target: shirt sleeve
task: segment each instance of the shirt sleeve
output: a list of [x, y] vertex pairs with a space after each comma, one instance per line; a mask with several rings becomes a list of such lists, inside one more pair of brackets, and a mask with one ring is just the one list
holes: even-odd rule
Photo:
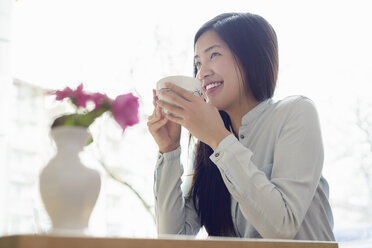
[[155, 207], [158, 235], [176, 234], [191, 235], [196, 235], [200, 229], [200, 221], [197, 212], [196, 212], [192, 198], [184, 197], [181, 187], [182, 182], [181, 177], [183, 173], [183, 167], [180, 161], [181, 147], [168, 153], [160, 154], [159, 152], [154, 175], [154, 185]]
[[315, 108], [310, 100], [306, 99], [297, 102], [291, 111], [279, 134], [274, 148], [272, 173], [270, 181], [266, 176], [252, 161], [253, 152], [238, 141], [235, 136], [231, 134], [221, 141], [217, 148], [210, 158], [217, 166], [230, 193], [239, 203], [242, 213], [249, 223], [253, 225], [263, 238], [280, 238], [293, 239], [297, 233], [314, 196], [320, 179], [323, 163], [323, 148], [318, 117]]

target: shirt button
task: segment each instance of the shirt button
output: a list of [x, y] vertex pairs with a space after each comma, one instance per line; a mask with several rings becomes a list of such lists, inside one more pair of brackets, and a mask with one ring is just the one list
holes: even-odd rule
[[217, 153], [216, 152], [215, 157], [219, 157], [219, 155], [221, 154]]
[[244, 139], [245, 137], [242, 133], [240, 136], [241, 139]]

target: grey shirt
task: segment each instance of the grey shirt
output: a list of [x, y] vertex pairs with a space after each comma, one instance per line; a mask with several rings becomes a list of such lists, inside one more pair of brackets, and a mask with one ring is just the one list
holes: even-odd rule
[[[233, 223], [237, 234], [241, 237], [254, 238], [317, 240], [329, 241], [334, 240], [333, 230], [333, 218], [328, 199], [329, 190], [328, 185], [322, 174], [324, 154], [319, 121], [317, 112], [312, 101], [302, 96], [292, 96], [279, 101], [275, 101], [271, 99], [262, 102], [244, 116], [237, 138], [232, 134], [222, 140], [210, 158], [218, 168], [231, 195], [231, 211]], [[195, 209], [191, 198], [187, 198], [181, 188], [182, 181], [183, 167], [180, 162], [181, 147], [164, 155], [159, 153], [154, 176], [154, 189], [156, 214], [158, 234], [180, 234], [193, 235], [197, 234], [201, 226], [199, 217]]]

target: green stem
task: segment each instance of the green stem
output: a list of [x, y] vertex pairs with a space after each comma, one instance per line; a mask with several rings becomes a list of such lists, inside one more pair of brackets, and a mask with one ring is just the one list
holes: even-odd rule
[[132, 185], [116, 176], [105, 164], [102, 160], [99, 160], [100, 163], [104, 169], [111, 178], [127, 187], [136, 195], [143, 205], [148, 212], [151, 216], [154, 222], [155, 223], [156, 223], [155, 216], [153, 212], [151, 210], [151, 206], [147, 204], [147, 203], [140, 194], [139, 192], [134, 189]]
[[55, 119], [55, 120], [52, 125], [52, 127], [61, 126], [77, 126], [88, 127], [93, 123], [95, 119], [101, 116], [105, 112], [110, 110], [110, 106], [107, 105], [107, 104], [103, 104], [99, 109], [95, 109], [91, 111], [84, 114], [80, 114], [76, 113], [73, 114], [63, 115]]

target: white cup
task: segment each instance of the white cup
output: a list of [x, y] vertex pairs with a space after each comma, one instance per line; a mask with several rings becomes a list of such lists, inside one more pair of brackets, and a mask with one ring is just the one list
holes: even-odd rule
[[[161, 89], [165, 90], [169, 90], [165, 85], [166, 82], [170, 82], [174, 84], [187, 90], [197, 96], [201, 96], [202, 92], [202, 85], [201, 81], [193, 77], [178, 75], [174, 75], [176, 76], [170, 76], [160, 79], [157, 83], [156, 87], [157, 91], [157, 95], [159, 99], [174, 105], [173, 103], [165, 100], [159, 93]], [[167, 110], [163, 112], [167, 113]]]

